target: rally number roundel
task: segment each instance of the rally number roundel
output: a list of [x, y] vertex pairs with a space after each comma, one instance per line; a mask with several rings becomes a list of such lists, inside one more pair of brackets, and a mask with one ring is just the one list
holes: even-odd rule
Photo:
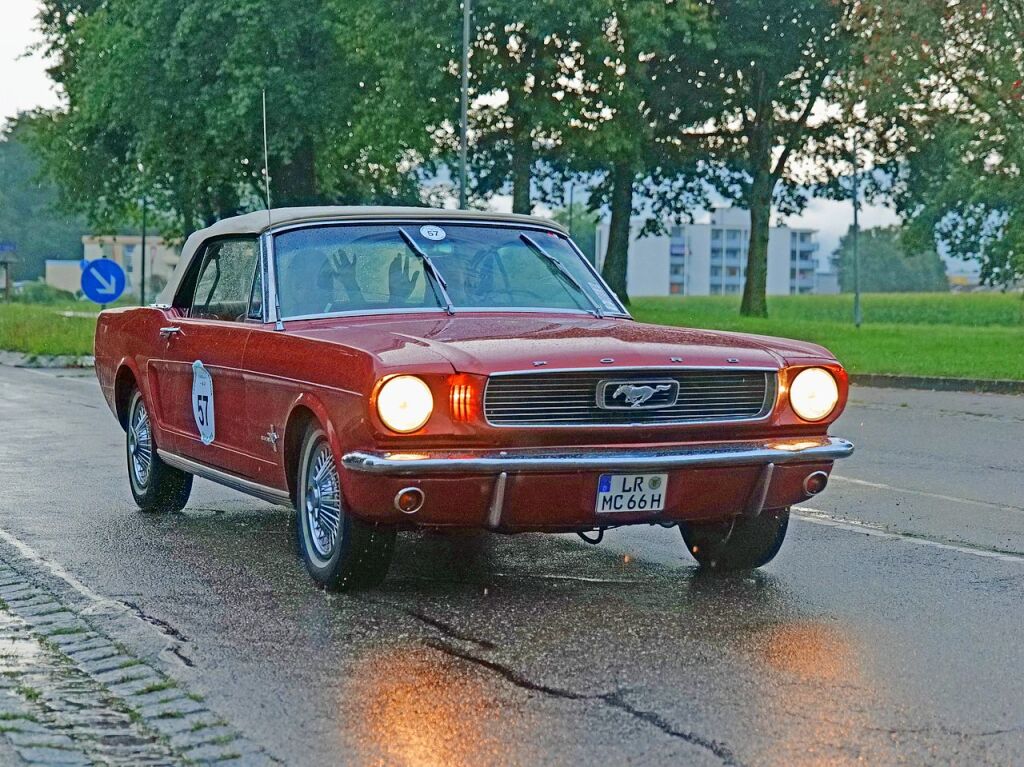
[[193, 364], [192, 407], [194, 417], [202, 443], [206, 445], [212, 444], [215, 438], [215, 418], [214, 397], [212, 377], [200, 360], [196, 360]]

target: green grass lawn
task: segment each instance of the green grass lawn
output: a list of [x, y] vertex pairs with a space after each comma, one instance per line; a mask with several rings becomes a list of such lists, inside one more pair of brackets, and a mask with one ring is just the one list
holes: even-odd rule
[[86, 302], [69, 302], [54, 304], [0, 304], [0, 349], [27, 353], [33, 355], [92, 355], [95, 317], [63, 316], [64, 312], [95, 314], [99, 308]]
[[851, 372], [953, 377], [1024, 380], [1024, 302], [1018, 294], [868, 294], [862, 300], [864, 323], [859, 330], [852, 326], [852, 296], [789, 296], [769, 298], [769, 319], [740, 318], [738, 314], [739, 298], [729, 297], [652, 298], [634, 300], [631, 310], [637, 319], [653, 323], [740, 331], [808, 340], [827, 346]]
[[[1024, 380], [1024, 302], [1018, 294], [867, 294], [863, 300], [865, 323], [858, 331], [852, 325], [852, 296], [790, 296], [770, 298], [768, 320], [740, 318], [737, 297], [650, 298], [633, 300], [632, 312], [639, 320], [662, 324], [731, 330], [804, 339], [828, 346], [852, 372]], [[89, 317], [65, 317], [62, 312], [93, 312], [99, 309], [86, 301], [52, 305], [0, 304], [0, 349], [43, 355], [91, 355], [95, 320]]]

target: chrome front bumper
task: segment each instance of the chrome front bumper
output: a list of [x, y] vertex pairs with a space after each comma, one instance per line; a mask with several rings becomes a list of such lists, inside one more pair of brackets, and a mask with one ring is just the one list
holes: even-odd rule
[[701, 467], [705, 468], [753, 465], [829, 462], [850, 456], [854, 450], [853, 444], [846, 440], [832, 437], [813, 437], [741, 442], [706, 443], [690, 446], [684, 445], [646, 449], [588, 449], [568, 450], [525, 449], [485, 452], [351, 452], [342, 456], [343, 467], [352, 471], [389, 476], [415, 476], [445, 474], [483, 474], [498, 475], [502, 473], [631, 470], [652, 470]]

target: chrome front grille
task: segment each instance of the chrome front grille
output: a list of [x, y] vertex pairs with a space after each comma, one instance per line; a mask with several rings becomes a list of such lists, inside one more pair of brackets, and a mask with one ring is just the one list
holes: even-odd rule
[[[657, 369], [496, 374], [489, 377], [484, 396], [484, 411], [487, 422], [494, 426], [612, 426], [678, 424], [754, 420], [764, 417], [771, 411], [776, 395], [776, 374], [775, 370], [676, 369]], [[659, 391], [637, 407], [623, 407], [624, 394], [612, 402], [611, 396], [621, 386], [648, 386]], [[677, 394], [674, 386], [658, 389], [671, 381], [679, 385]], [[674, 401], [665, 399], [665, 391], [675, 394]], [[604, 399], [606, 407], [599, 407], [599, 397]]]

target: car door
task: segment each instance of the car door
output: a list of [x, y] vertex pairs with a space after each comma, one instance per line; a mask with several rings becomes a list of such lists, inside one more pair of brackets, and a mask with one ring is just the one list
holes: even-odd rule
[[246, 344], [252, 331], [250, 302], [258, 272], [259, 250], [255, 238], [219, 238], [206, 244], [202, 258], [197, 260], [196, 272], [188, 276], [184, 282], [191, 290], [191, 298], [179, 299], [167, 325], [160, 330], [162, 341], [149, 364], [150, 381], [154, 384], [154, 397], [161, 425], [170, 437], [169, 444], [184, 457], [244, 477], [255, 475], [245, 412], [245, 381], [241, 367]]

